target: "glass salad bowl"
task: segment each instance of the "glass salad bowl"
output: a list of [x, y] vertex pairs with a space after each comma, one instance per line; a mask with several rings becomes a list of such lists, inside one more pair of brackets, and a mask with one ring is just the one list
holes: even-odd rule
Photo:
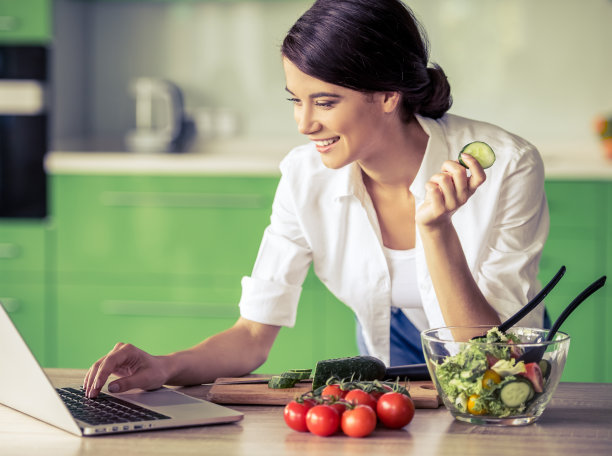
[[[550, 343], [545, 341], [549, 330], [535, 328], [515, 327], [503, 333], [496, 328], [481, 326], [477, 327], [446, 327], [422, 331], [421, 336], [424, 353], [428, 368], [436, 388], [446, 407], [456, 419], [475, 424], [485, 424], [503, 426], [531, 424], [540, 417], [548, 404], [560, 380], [568, 353], [570, 338], [566, 333], [558, 332]], [[537, 361], [527, 362], [521, 360], [521, 355], [538, 347], [543, 354], [536, 356]]]

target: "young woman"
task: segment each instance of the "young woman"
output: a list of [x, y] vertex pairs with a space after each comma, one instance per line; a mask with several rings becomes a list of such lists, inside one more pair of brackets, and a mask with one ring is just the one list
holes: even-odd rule
[[[302, 285], [310, 264], [327, 288], [356, 313], [360, 351], [380, 358], [388, 365], [423, 362], [419, 333], [424, 328], [448, 325], [496, 324], [516, 311], [540, 290], [537, 280], [538, 263], [548, 231], [548, 214], [543, 186], [544, 176], [542, 161], [536, 149], [526, 141], [495, 126], [445, 113], [451, 106], [450, 86], [441, 67], [429, 64], [426, 40], [411, 11], [399, 0], [318, 0], [292, 27], [281, 46], [287, 91], [299, 131], [308, 137], [310, 143], [292, 150], [281, 163], [282, 175], [273, 205], [271, 222], [264, 235], [252, 274], [242, 280], [241, 316], [234, 326], [185, 351], [155, 357], [129, 344], [119, 344], [91, 367], [83, 383], [88, 395], [96, 396], [112, 372], [121, 378], [108, 384], [111, 391], [123, 391], [135, 387], [150, 389], [166, 384], [199, 384], [219, 377], [245, 375], [263, 364], [281, 326], [293, 326]], [[467, 170], [455, 160], [463, 146], [474, 140], [487, 142], [498, 156], [494, 166], [484, 171], [475, 159], [466, 155]], [[542, 312], [535, 311], [522, 323], [535, 326], [542, 325]]]

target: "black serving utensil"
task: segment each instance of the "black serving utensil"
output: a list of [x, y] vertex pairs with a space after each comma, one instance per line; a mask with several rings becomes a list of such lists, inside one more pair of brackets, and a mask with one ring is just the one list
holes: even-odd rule
[[[497, 327], [503, 333], [512, 327], [536, 307], [550, 292], [557, 284], [566, 272], [566, 266], [562, 266], [555, 275], [543, 289], [530, 301], [517, 312]], [[487, 336], [483, 335], [474, 337], [470, 340], [477, 341], [483, 339]]]
[[[549, 332], [545, 340], [547, 342], [551, 342], [562, 324], [577, 307], [591, 295], [605, 284], [606, 276], [603, 276], [590, 285], [577, 296], [564, 310], [554, 323]], [[517, 359], [517, 362], [522, 361], [526, 363], [536, 362], [540, 361], [547, 347], [546, 345], [529, 348]]]

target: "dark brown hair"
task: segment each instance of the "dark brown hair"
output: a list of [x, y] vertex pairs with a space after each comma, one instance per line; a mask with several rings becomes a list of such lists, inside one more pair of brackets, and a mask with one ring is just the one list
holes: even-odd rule
[[429, 54], [428, 43], [425, 32], [411, 10], [399, 0], [317, 0], [296, 22], [289, 31], [282, 44], [281, 53], [306, 74], [329, 83], [364, 92], [396, 91], [402, 94], [402, 118], [407, 121], [415, 113], [428, 117], [439, 118], [450, 108], [452, 101], [448, 80], [442, 68], [435, 63], [428, 67]]

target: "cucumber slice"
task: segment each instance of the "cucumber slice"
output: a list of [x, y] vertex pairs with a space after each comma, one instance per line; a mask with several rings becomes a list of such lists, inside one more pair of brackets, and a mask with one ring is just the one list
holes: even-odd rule
[[311, 373], [311, 369], [305, 369], [303, 370], [291, 370], [281, 373], [281, 377], [288, 378], [290, 378], [300, 380], [308, 379], [310, 377]]
[[548, 360], [544, 359], [543, 359], [538, 362], [544, 380], [546, 380], [549, 376], [551, 372], [551, 364]]
[[500, 391], [500, 398], [505, 405], [512, 408], [517, 407], [525, 403], [534, 396], [534, 392], [533, 387], [529, 381], [525, 379], [516, 379], [518, 380], [511, 381], [505, 384]]
[[462, 154], [468, 154], [474, 157], [479, 163], [483, 169], [488, 168], [492, 166], [496, 159], [495, 154], [493, 150], [487, 143], [480, 141], [475, 141], [465, 145], [459, 154], [458, 160], [461, 165], [467, 168], [467, 165], [463, 162], [462, 158]]
[[272, 376], [268, 383], [268, 388], [277, 389], [292, 388], [295, 384], [299, 382], [299, 379], [280, 376], [282, 375]]
[[288, 372], [299, 374], [301, 379], [306, 379], [311, 377], [312, 373], [312, 369], [293, 369]]
[[268, 387], [272, 389], [292, 388], [301, 380], [309, 379], [312, 371], [311, 369], [294, 369], [282, 373], [271, 378], [268, 383]]

